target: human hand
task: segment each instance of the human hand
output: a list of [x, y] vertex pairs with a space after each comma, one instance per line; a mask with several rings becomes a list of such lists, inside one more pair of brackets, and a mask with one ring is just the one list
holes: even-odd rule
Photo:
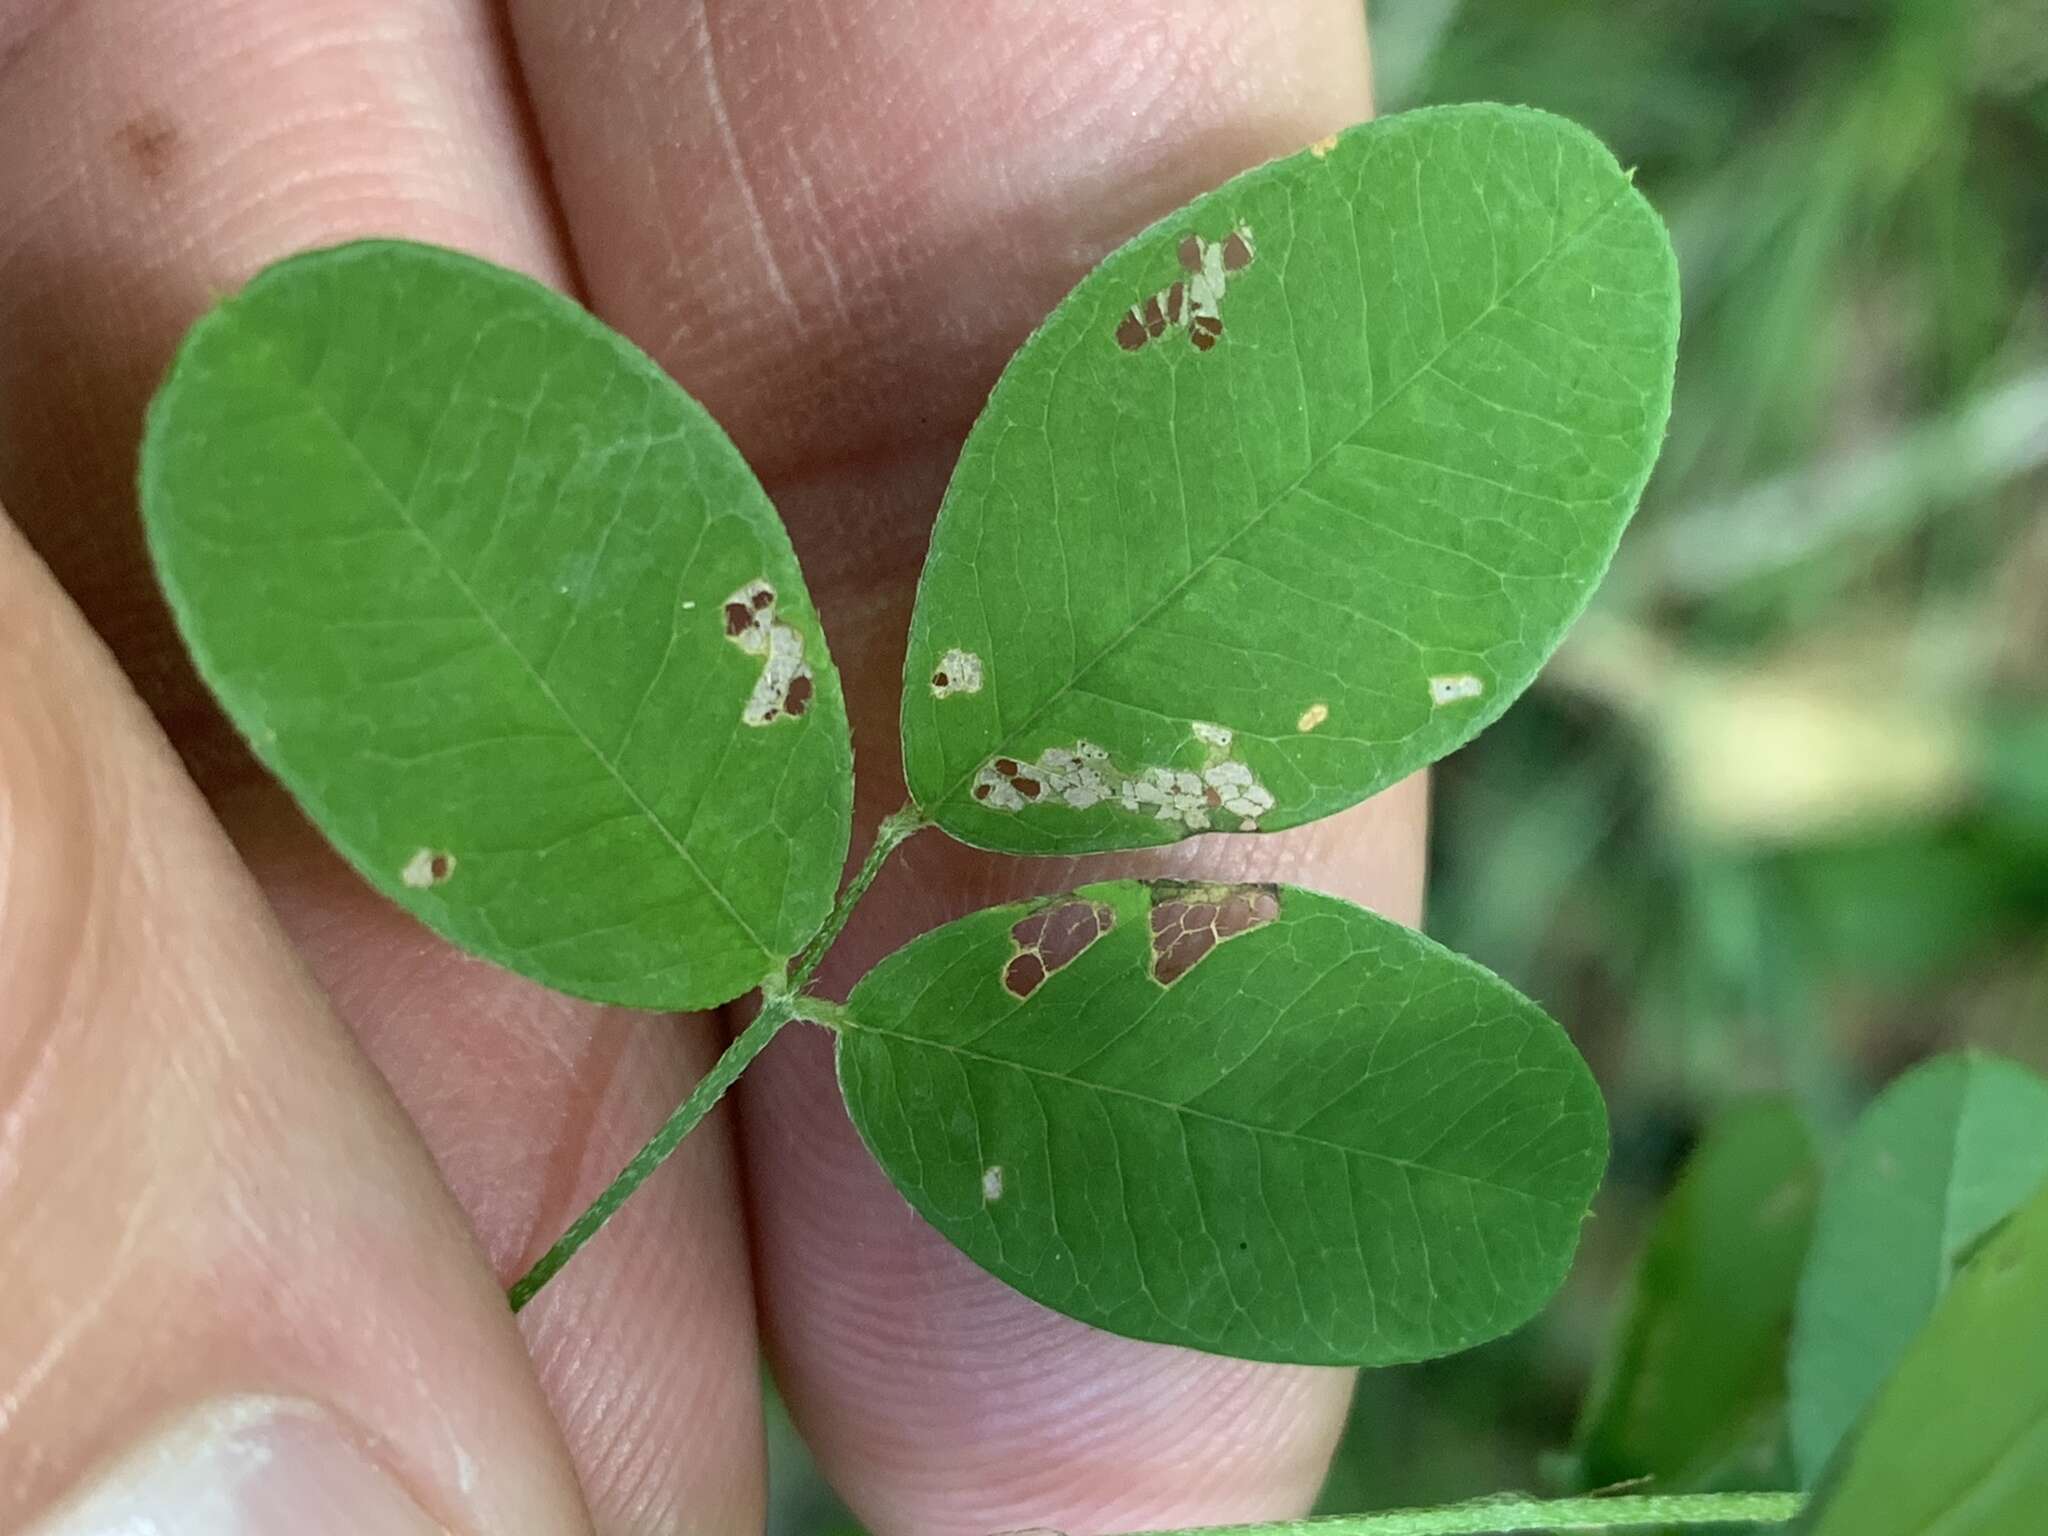
[[[682, 1095], [724, 1038], [719, 1022], [641, 1016], [558, 998], [448, 950], [358, 883], [242, 758], [185, 672], [143, 566], [130, 486], [142, 405], [183, 329], [211, 299], [290, 250], [376, 233], [454, 244], [566, 287], [655, 354], [736, 438], [787, 520], [845, 676], [861, 760], [862, 830], [900, 799], [893, 715], [912, 582], [957, 443], [1013, 346], [1096, 255], [1200, 189], [1366, 114], [1364, 35], [1358, 0], [814, 4], [513, 3], [509, 27], [477, 0], [0, 0], [0, 497], [129, 673], [125, 681], [21, 542], [0, 530], [0, 1263], [12, 1305], [0, 1326], [0, 1528], [64, 1507], [58, 1529], [195, 1531], [742, 1532], [761, 1522], [760, 1346], [833, 1483], [876, 1531], [1121, 1530], [1285, 1515], [1311, 1498], [1343, 1415], [1348, 1374], [1223, 1360], [1110, 1337], [1044, 1311], [987, 1277], [919, 1224], [868, 1158], [839, 1111], [823, 1039], [786, 1035], [719, 1114], [514, 1324], [497, 1288], [538, 1254]], [[1412, 920], [1420, 894], [1420, 783], [1310, 829], [1084, 865], [1300, 880]], [[1075, 861], [997, 861], [927, 836], [900, 853], [827, 968], [829, 989], [936, 921], [1084, 875]], [[203, 805], [130, 691], [155, 709], [212, 805]]]

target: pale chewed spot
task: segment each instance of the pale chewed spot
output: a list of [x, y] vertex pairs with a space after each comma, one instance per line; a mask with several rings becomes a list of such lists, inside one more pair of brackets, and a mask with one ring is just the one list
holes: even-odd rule
[[1257, 779], [1249, 766], [1238, 760], [1224, 760], [1197, 771], [1149, 766], [1119, 789], [1119, 804], [1129, 811], [1150, 813], [1158, 820], [1179, 821], [1191, 831], [1223, 830], [1256, 831], [1259, 817], [1274, 808], [1274, 797]]
[[1069, 748], [1050, 748], [1029, 764], [1005, 756], [994, 757], [979, 770], [971, 792], [977, 801], [999, 811], [1015, 812], [1037, 802], [1062, 804], [1073, 810], [1085, 810], [1115, 795], [1117, 772], [1103, 748], [1081, 740]]
[[777, 601], [774, 589], [764, 580], [755, 580], [731, 595], [723, 605], [723, 626], [726, 637], [741, 650], [763, 661], [762, 671], [742, 711], [743, 724], [764, 727], [780, 719], [805, 715], [814, 693], [814, 677], [806, 658], [803, 634], [777, 617]]
[[1317, 702], [1308, 707], [1297, 720], [1297, 730], [1305, 734], [1313, 731], [1329, 719], [1330, 711], [1328, 705], [1322, 702]]
[[1280, 889], [1273, 884], [1199, 885], [1159, 881], [1151, 887], [1151, 961], [1153, 978], [1162, 986], [1171, 986], [1222, 944], [1275, 922], [1280, 914]]
[[1209, 722], [1192, 722], [1191, 735], [1205, 746], [1207, 760], [1199, 769], [1147, 764], [1133, 770], [1118, 765], [1102, 747], [1086, 741], [1047, 749], [1028, 763], [1006, 756], [991, 758], [978, 772], [971, 791], [976, 801], [998, 811], [1017, 812], [1038, 804], [1084, 810], [1110, 802], [1128, 812], [1177, 823], [1192, 831], [1253, 831], [1277, 802], [1249, 765], [1233, 754], [1235, 735], [1229, 728]]
[[984, 1170], [981, 1179], [981, 1191], [984, 1202], [991, 1204], [1001, 1199], [1004, 1191], [1005, 1173], [1002, 1165], [992, 1165]]
[[1429, 680], [1429, 690], [1433, 707], [1480, 698], [1485, 692], [1484, 682], [1475, 675], [1466, 673], [1433, 676]]
[[1325, 158], [1337, 147], [1340, 135], [1332, 134], [1308, 146], [1313, 157], [1320, 160]]
[[946, 651], [932, 673], [930, 685], [933, 696], [942, 699], [958, 694], [975, 694], [981, 691], [983, 683], [983, 667], [980, 657], [974, 653], [955, 647]]
[[1114, 333], [1117, 344], [1125, 351], [1136, 352], [1171, 330], [1185, 330], [1192, 348], [1203, 353], [1212, 349], [1224, 334], [1220, 306], [1231, 276], [1252, 265], [1257, 252], [1250, 227], [1240, 223], [1217, 241], [1189, 232], [1177, 246], [1178, 261], [1187, 275], [1134, 304], [1120, 318]]
[[1044, 907], [1019, 920], [1009, 931], [1014, 951], [1005, 965], [1002, 978], [1005, 989], [1020, 1000], [1030, 997], [1045, 980], [1070, 964], [1115, 926], [1115, 910], [1103, 903], [1072, 898]]
[[413, 854], [401, 871], [400, 879], [406, 887], [413, 889], [428, 889], [442, 884], [453, 875], [457, 862], [454, 855], [444, 850], [422, 848]]

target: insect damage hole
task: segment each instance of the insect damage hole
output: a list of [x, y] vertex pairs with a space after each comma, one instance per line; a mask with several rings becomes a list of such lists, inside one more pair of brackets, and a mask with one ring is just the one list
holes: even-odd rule
[[946, 651], [932, 673], [930, 684], [933, 696], [942, 699], [958, 694], [976, 694], [982, 689], [983, 669], [980, 656], [956, 647]]
[[742, 721], [749, 726], [763, 727], [779, 719], [801, 717], [807, 710], [814, 693], [814, 676], [805, 656], [804, 635], [777, 617], [777, 594], [765, 580], [756, 580], [732, 594], [722, 606], [724, 635], [741, 650], [762, 660], [763, 669], [742, 710]]
[[1163, 987], [1173, 985], [1223, 943], [1273, 923], [1280, 914], [1279, 888], [1270, 884], [1192, 886], [1162, 882], [1153, 886], [1150, 917], [1152, 977]]
[[413, 854], [401, 871], [401, 881], [407, 887], [413, 889], [428, 889], [442, 884], [452, 876], [457, 862], [454, 855], [444, 850], [422, 848]]
[[1131, 306], [1120, 319], [1115, 332], [1116, 343], [1124, 350], [1136, 352], [1171, 329], [1186, 329], [1191, 346], [1204, 353], [1214, 347], [1224, 332], [1219, 308], [1231, 276], [1250, 266], [1257, 256], [1251, 230], [1241, 223], [1219, 240], [1209, 240], [1191, 232], [1183, 237], [1177, 249], [1178, 259], [1187, 276]]
[[1190, 736], [1202, 745], [1206, 761], [1199, 769], [1150, 764], [1130, 772], [1114, 762], [1103, 748], [1087, 741], [1045, 749], [1034, 762], [1024, 763], [1007, 756], [992, 757], [978, 772], [971, 791], [975, 800], [995, 811], [1016, 812], [1038, 802], [1083, 811], [1108, 801], [1131, 813], [1180, 824], [1190, 831], [1258, 831], [1260, 819], [1274, 808], [1276, 799], [1242, 758], [1234, 755], [1235, 733], [1228, 727], [1202, 720], [1190, 723]]
[[1020, 1000], [1030, 997], [1046, 979], [1074, 961], [1114, 926], [1115, 910], [1103, 903], [1072, 899], [1034, 912], [1015, 923], [1009, 933], [1015, 949], [1003, 970], [1004, 989]]
[[1433, 707], [1479, 698], [1485, 693], [1485, 684], [1474, 674], [1464, 673], [1433, 676], [1429, 680], [1429, 691]]

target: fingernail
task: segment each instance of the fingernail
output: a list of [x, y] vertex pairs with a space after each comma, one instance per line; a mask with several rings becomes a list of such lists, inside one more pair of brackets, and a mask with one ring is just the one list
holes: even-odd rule
[[283, 1398], [255, 1397], [217, 1400], [188, 1413], [90, 1476], [80, 1488], [29, 1530], [31, 1536], [271, 1536], [448, 1536], [446, 1532], [322, 1410], [308, 1403]]

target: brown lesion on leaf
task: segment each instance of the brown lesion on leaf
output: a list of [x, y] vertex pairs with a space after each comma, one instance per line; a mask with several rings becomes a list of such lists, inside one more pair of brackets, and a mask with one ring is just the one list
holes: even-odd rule
[[1114, 340], [1124, 351], [1137, 351], [1172, 329], [1184, 329], [1194, 349], [1207, 353], [1224, 334], [1220, 305], [1231, 277], [1253, 264], [1257, 252], [1250, 228], [1240, 223], [1216, 241], [1192, 232], [1185, 234], [1176, 248], [1177, 261], [1188, 275], [1134, 304], [1119, 318]]
[[1012, 925], [1010, 936], [1015, 949], [1003, 970], [1003, 985], [1015, 998], [1026, 999], [1050, 976], [1065, 968], [1114, 927], [1115, 910], [1104, 903], [1071, 898], [1036, 910]]
[[803, 633], [777, 616], [777, 594], [766, 580], [756, 580], [732, 594], [722, 605], [722, 623], [726, 638], [745, 652], [762, 660], [762, 671], [742, 710], [743, 724], [759, 727], [806, 714], [815, 694], [815, 678], [806, 657]]
[[1274, 809], [1276, 798], [1234, 748], [1235, 732], [1217, 723], [1197, 721], [1190, 723], [1190, 735], [1201, 744], [1206, 760], [1199, 768], [1149, 764], [1128, 770], [1099, 745], [1079, 740], [1069, 746], [1048, 748], [1028, 764], [1007, 756], [993, 757], [978, 771], [970, 792], [975, 800], [993, 811], [1015, 813], [1037, 804], [1083, 811], [1109, 803], [1131, 813], [1176, 823], [1191, 831], [1257, 831], [1262, 817]]
[[410, 889], [428, 889], [445, 883], [454, 873], [457, 862], [453, 854], [445, 850], [421, 848], [413, 854], [401, 871], [401, 882]]
[[1016, 954], [1005, 966], [1003, 980], [1004, 988], [1019, 999], [1028, 998], [1046, 978], [1047, 973], [1042, 957], [1032, 950]]
[[1175, 882], [1158, 882], [1153, 885], [1150, 917], [1152, 977], [1162, 986], [1171, 986], [1223, 943], [1273, 923], [1280, 914], [1280, 889], [1271, 883], [1194, 885]]

